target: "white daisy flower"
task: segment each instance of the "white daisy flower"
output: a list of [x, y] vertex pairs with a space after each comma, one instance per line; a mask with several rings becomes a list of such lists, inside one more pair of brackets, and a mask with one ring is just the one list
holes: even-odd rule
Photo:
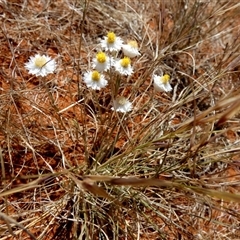
[[131, 61], [129, 57], [124, 57], [124, 58], [119, 60], [115, 62], [115, 66], [116, 72], [117, 70], [120, 74], [125, 75], [131, 75], [133, 73], [133, 69], [131, 65]]
[[111, 66], [112, 65], [114, 64], [110, 58], [103, 52], [99, 52], [98, 54], [97, 52], [96, 58], [93, 59], [93, 65], [92, 63], [93, 69], [94, 67], [97, 71], [101, 72], [109, 70]]
[[115, 51], [119, 51], [121, 49], [123, 42], [121, 38], [120, 37], [116, 37], [115, 33], [111, 32], [108, 32], [107, 37], [106, 35], [102, 41], [101, 39], [101, 47], [107, 51], [108, 49], [110, 52]]
[[154, 87], [156, 91], [163, 92], [163, 91], [168, 92], [172, 90], [172, 88], [169, 82], [170, 78], [171, 77], [167, 74], [163, 75], [164, 76], [159, 76], [154, 74], [153, 76], [154, 84], [153, 82], [154, 86]]
[[41, 76], [43, 77], [49, 74], [54, 72], [56, 68], [56, 63], [54, 59], [51, 59], [49, 56], [37, 54], [33, 57], [30, 57], [29, 61], [26, 64], [25, 62], [25, 67], [29, 72], [29, 73], [37, 76]]
[[129, 41], [128, 44], [123, 44], [122, 48], [124, 55], [130, 58], [135, 58], [133, 57], [139, 56], [141, 55], [139, 51], [138, 50], [138, 45], [136, 41], [134, 39], [133, 41]]
[[100, 90], [100, 89], [105, 87], [108, 83], [104, 76], [97, 71], [89, 71], [84, 74], [83, 81], [86, 83], [87, 87], [92, 88], [94, 90]]
[[128, 101], [125, 97], [121, 96], [117, 97], [114, 101], [113, 99], [113, 107], [111, 109], [115, 111], [124, 113], [128, 112], [132, 110], [132, 103]]

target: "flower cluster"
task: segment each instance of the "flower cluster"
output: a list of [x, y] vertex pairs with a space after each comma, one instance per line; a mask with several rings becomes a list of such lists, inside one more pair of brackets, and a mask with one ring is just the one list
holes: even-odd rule
[[[117, 74], [125, 76], [129, 76], [133, 74], [134, 70], [131, 64], [131, 59], [141, 55], [138, 49], [138, 45], [136, 41], [132, 40], [125, 44], [121, 38], [117, 36], [112, 32], [110, 32], [101, 40], [100, 45], [102, 50], [97, 53], [95, 57], [92, 61], [92, 66], [93, 70], [89, 70], [83, 74], [83, 81], [88, 88], [95, 90], [100, 90], [108, 85], [108, 81], [105, 76], [105, 72], [109, 77], [110, 69], [112, 74], [115, 69]], [[44, 77], [51, 73], [55, 71], [57, 66], [55, 60], [46, 55], [37, 54], [33, 57], [30, 57], [29, 61], [25, 63], [25, 67], [29, 72], [31, 74]], [[153, 84], [155, 91], [160, 92], [168, 92], [172, 90], [170, 83], [170, 76], [167, 74], [162, 75], [153, 74]], [[113, 106], [111, 109], [115, 111], [124, 113], [128, 112], [132, 110], [132, 104], [129, 100], [122, 96], [116, 96], [113, 100]], [[116, 56], [122, 55], [122, 58], [116, 58]]]
[[[141, 55], [138, 50], [138, 46], [136, 41], [131, 41], [126, 44], [123, 44], [123, 40], [112, 32], [110, 32], [101, 40], [100, 44], [102, 51], [99, 51], [93, 59], [92, 62], [92, 67], [94, 70], [87, 71], [83, 76], [83, 80], [88, 87], [94, 90], [99, 90], [107, 86], [108, 82], [105, 77], [105, 73], [109, 73], [110, 69], [114, 69], [110, 71], [113, 72], [114, 70], [119, 74], [125, 76], [129, 76], [133, 74], [133, 68], [131, 64], [131, 58]], [[113, 105], [112, 110], [124, 113], [128, 112], [132, 110], [132, 103], [122, 96], [117, 96], [113, 101]], [[120, 50], [122, 50], [123, 56], [121, 59], [114, 57], [118, 55]]]
[[[110, 57], [104, 52], [102, 51], [98, 52], [92, 62], [92, 67], [98, 71], [101, 72], [107, 71], [112, 67], [114, 67], [116, 71], [120, 73], [122, 75], [130, 76], [133, 72], [133, 67], [132, 67], [130, 58], [133, 58], [140, 55], [139, 51], [138, 50], [138, 46], [136, 41], [131, 41], [127, 44], [123, 44], [123, 42], [121, 38], [116, 36], [114, 32], [109, 32], [100, 43], [102, 49], [110, 53]], [[116, 59], [113, 57], [114, 53], [120, 52], [121, 48], [124, 54], [124, 57], [120, 59]]]

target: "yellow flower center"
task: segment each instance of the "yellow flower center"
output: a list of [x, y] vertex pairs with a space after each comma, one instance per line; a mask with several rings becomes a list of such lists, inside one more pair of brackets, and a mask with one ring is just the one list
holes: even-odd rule
[[110, 44], [114, 43], [116, 39], [116, 35], [112, 32], [109, 32], [107, 35], [107, 42]]
[[128, 45], [136, 49], [138, 49], [138, 45], [136, 41], [134, 40], [132, 40], [128, 42]]
[[127, 99], [125, 97], [121, 96], [117, 98], [117, 102], [121, 105], [123, 106], [124, 105], [127, 103]]
[[100, 80], [100, 73], [97, 71], [93, 71], [92, 74], [92, 80], [97, 82], [98, 81]]
[[121, 59], [121, 65], [123, 68], [127, 68], [131, 63], [131, 61], [129, 57], [123, 57], [125, 58]]
[[44, 56], [40, 56], [36, 58], [35, 61], [35, 66], [40, 68], [44, 66], [45, 65], [47, 61], [45, 57]]
[[169, 82], [170, 78], [171, 77], [167, 74], [165, 74], [165, 75], [160, 78], [162, 79], [160, 79], [163, 84], [165, 84]]
[[99, 63], [105, 63], [106, 62], [106, 58], [107, 58], [105, 53], [104, 52], [101, 52], [97, 53], [97, 54], [96, 58]]

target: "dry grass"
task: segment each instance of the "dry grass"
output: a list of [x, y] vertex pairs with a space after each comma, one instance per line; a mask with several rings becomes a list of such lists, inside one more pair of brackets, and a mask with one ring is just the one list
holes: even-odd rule
[[[59, 0], [53, 1], [11, 1], [0, 1], [1, 32], [0, 57], [1, 70], [0, 145], [1, 186], [0, 190], [0, 239], [120, 239], [237, 239], [240, 234], [239, 195], [240, 138], [239, 115], [240, 98], [239, 93], [240, 19], [239, 15], [240, 5], [237, 1], [202, 1], [198, 0], [160, 1], [102, 1], [98, 0], [86, 1]], [[83, 73], [90, 68], [92, 58], [99, 48], [98, 42], [109, 31], [113, 31], [125, 40], [134, 39], [140, 44], [141, 57], [133, 60], [134, 74], [130, 78], [111, 73], [109, 85], [106, 89], [98, 91], [89, 90], [82, 80]], [[47, 54], [56, 59], [58, 64], [57, 72], [42, 79], [29, 75], [23, 65], [35, 53]], [[152, 73], [161, 71], [171, 75], [172, 93], [155, 93], [152, 84]], [[111, 111], [112, 99], [118, 94], [128, 97], [134, 104], [133, 111], [124, 115]]]

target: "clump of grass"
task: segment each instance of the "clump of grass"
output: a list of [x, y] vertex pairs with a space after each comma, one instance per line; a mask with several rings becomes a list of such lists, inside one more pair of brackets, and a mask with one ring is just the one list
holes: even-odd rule
[[[238, 165], [239, 143], [239, 104], [240, 100], [238, 87], [239, 57], [238, 27], [234, 23], [239, 22], [238, 13], [240, 5], [233, 2], [170, 1], [158, 3], [146, 2], [140, 6], [138, 1], [124, 2], [100, 1], [85, 1], [50, 2], [43, 8], [40, 4], [36, 9], [30, 4], [1, 3], [3, 22], [1, 47], [7, 55], [1, 54], [0, 59], [3, 64], [1, 79], [1, 148], [0, 155], [1, 173], [0, 212], [1, 224], [0, 233], [1, 239], [114, 239], [213, 239], [233, 238], [239, 235], [237, 228], [239, 224]], [[108, 85], [97, 91], [87, 87], [83, 80], [85, 72], [92, 68], [91, 61], [100, 49], [98, 42], [109, 32], [113, 31], [125, 41], [134, 39], [139, 44], [141, 55], [131, 61], [135, 72], [128, 77], [111, 69], [107, 71]], [[55, 73], [41, 78], [29, 75], [23, 65], [35, 53], [47, 54], [56, 60], [58, 66]], [[170, 83], [173, 88], [172, 92], [157, 92], [153, 86], [153, 74], [168, 74], [171, 78]], [[126, 113], [111, 110], [118, 96], [127, 98], [132, 104], [132, 110]], [[117, 57], [123, 57], [119, 51]]]

